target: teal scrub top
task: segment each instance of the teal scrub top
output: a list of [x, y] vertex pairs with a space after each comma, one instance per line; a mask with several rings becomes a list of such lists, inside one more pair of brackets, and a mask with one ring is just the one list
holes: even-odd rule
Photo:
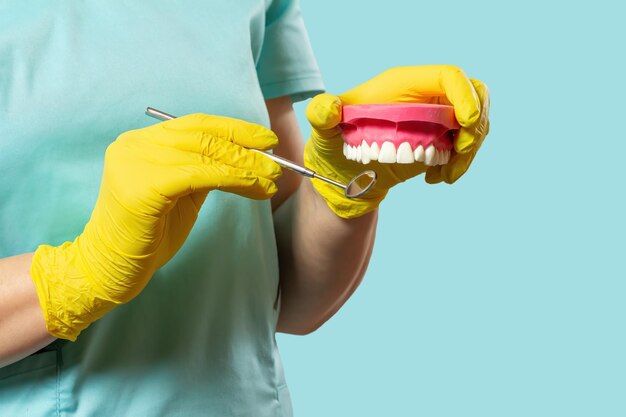
[[[38, 244], [60, 244], [80, 234], [92, 211], [98, 193], [105, 149], [121, 133], [157, 122], [142, 114], [148, 105], [176, 115], [198, 112], [228, 116], [270, 126], [264, 99], [289, 95], [295, 102], [323, 91], [322, 81], [307, 37], [297, 1], [285, 0], [122, 1], [26, 1], [0, 1], [0, 258], [36, 250]], [[84, 331], [75, 343], [60, 340], [37, 353], [0, 370], [0, 416], [186, 416], [290, 416], [291, 404], [274, 335], [279, 308], [277, 252], [269, 201], [255, 201], [217, 191], [211, 192], [184, 247], [164, 268], [157, 272], [143, 292], [129, 303], [118, 307]]]

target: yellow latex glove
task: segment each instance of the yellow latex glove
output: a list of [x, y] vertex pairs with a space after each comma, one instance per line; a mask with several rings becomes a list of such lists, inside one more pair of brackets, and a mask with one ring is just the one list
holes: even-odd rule
[[[466, 172], [489, 130], [489, 90], [482, 82], [468, 78], [461, 69], [448, 65], [429, 65], [425, 66], [399, 67], [390, 69], [338, 97], [328, 94], [322, 94], [315, 97], [307, 107], [306, 114], [312, 128], [312, 135], [306, 145], [304, 157], [306, 165], [320, 174], [346, 182], [365, 169], [372, 169], [378, 173], [378, 182], [363, 198], [348, 200], [339, 188], [318, 180], [312, 180], [314, 186], [335, 213], [344, 218], [358, 217], [377, 208], [391, 187], [410, 178], [426, 172], [426, 182], [431, 183], [445, 182], [452, 184]], [[343, 142], [338, 125], [341, 119], [341, 105], [366, 104], [381, 104], [386, 103], [424, 103], [454, 105], [455, 114], [461, 128], [454, 141], [454, 151], [447, 165], [428, 166], [418, 162], [411, 164], [382, 164], [374, 160], [367, 165], [346, 159], [343, 154]]]
[[256, 199], [269, 199], [277, 190], [274, 182], [280, 175], [280, 167], [268, 158], [244, 148], [270, 149], [279, 143], [274, 133], [261, 126], [225, 117], [194, 114], [122, 134], [106, 151], [103, 176], [99, 194], [93, 213], [82, 234], [74, 240], [57, 247], [42, 245], [35, 251], [30, 273], [34, 281], [49, 333], [55, 337], [75, 340], [80, 331], [118, 304], [128, 302], [144, 288], [155, 271], [174, 256], [188, 236], [208, 192], [217, 189]]

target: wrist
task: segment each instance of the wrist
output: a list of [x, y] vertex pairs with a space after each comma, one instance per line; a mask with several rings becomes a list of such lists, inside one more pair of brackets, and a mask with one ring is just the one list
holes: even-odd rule
[[46, 245], [40, 245], [33, 255], [30, 271], [44, 317], [48, 332], [55, 337], [75, 341], [79, 333], [114, 307], [118, 303], [102, 296], [101, 292], [87, 275], [82, 267], [82, 257], [79, 250], [78, 239], [71, 243], [67, 242], [57, 247]]

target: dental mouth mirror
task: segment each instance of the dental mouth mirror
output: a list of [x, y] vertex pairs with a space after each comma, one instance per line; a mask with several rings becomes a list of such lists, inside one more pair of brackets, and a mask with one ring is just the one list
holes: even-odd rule
[[[320, 175], [316, 173], [312, 170], [301, 166], [291, 161], [276, 155], [256, 149], [248, 149], [264, 155], [276, 162], [281, 166], [308, 178], [316, 178], [343, 189], [346, 197], [352, 199], [362, 196], [370, 190], [376, 182], [377, 178], [376, 172], [372, 170], [367, 170], [362, 172], [356, 176], [346, 185]], [[177, 117], [153, 108], [147, 107], [145, 114], [162, 121], [174, 119]]]

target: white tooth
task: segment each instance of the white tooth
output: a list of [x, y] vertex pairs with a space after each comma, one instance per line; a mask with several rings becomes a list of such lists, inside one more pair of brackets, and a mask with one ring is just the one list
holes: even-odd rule
[[343, 153], [346, 158], [348, 155], [348, 146], [344, 141], [343, 146]]
[[410, 145], [408, 142], [404, 142], [399, 145], [397, 152], [397, 163], [409, 164], [414, 162], [414, 155]]
[[350, 145], [348, 147], [348, 158], [349, 160], [353, 160], [354, 158], [355, 150], [353, 149], [355, 148]]
[[447, 164], [449, 162], [450, 156], [450, 150], [446, 150], [445, 152], [444, 150], [443, 161], [440, 163], [443, 165]]
[[429, 166], [433, 166], [434, 164], [434, 160], [436, 152], [436, 151], [433, 145], [430, 145], [425, 151], [425, 164]]
[[385, 141], [381, 147], [378, 159], [379, 162], [384, 163], [396, 163], [396, 150], [392, 142]]
[[361, 150], [361, 146], [359, 145], [360, 146], [356, 146], [356, 155], [355, 159], [357, 162], [361, 162], [362, 151]]
[[424, 149], [422, 145], [420, 145], [415, 149], [414, 153], [414, 157], [415, 161], [422, 162], [424, 162], [425, 156], [425, 154]]
[[373, 142], [371, 146], [370, 147], [370, 159], [373, 160], [378, 160], [380, 151], [379, 144], [378, 146], [377, 142]]
[[362, 140], [361, 147], [361, 154], [362, 162], [363, 164], [367, 164], [371, 161], [370, 154], [370, 148], [368, 144], [367, 144], [365, 140]]
[[442, 151], [438, 150], [435, 147], [435, 155], [433, 159], [433, 165], [439, 165], [441, 160], [442, 160]]

